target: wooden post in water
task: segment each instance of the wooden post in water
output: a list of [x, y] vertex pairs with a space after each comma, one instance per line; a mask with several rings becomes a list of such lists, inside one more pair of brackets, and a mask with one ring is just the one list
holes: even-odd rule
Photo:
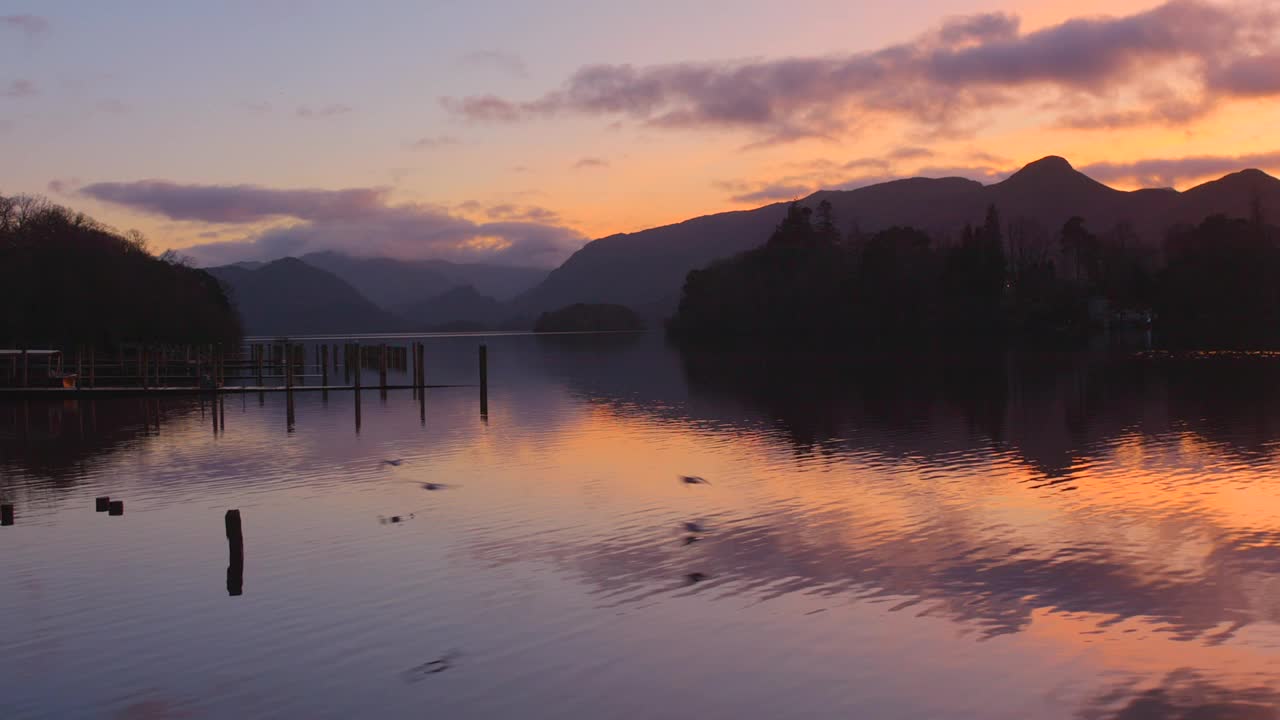
[[13, 526], [15, 523], [15, 509], [13, 504], [4, 504], [0, 506], [0, 526]]
[[29, 381], [29, 357], [28, 350], [24, 347], [21, 352], [21, 387], [25, 388], [28, 387]]
[[93, 388], [96, 384], [96, 352], [95, 347], [91, 345], [89, 348], [89, 386]]
[[323, 386], [328, 387], [329, 383], [329, 346], [326, 344], [321, 346], [322, 348], [320, 366], [321, 364], [321, 382]]
[[109, 501], [108, 516], [123, 516], [124, 512], [124, 505], [123, 501], [115, 500]]
[[228, 541], [229, 551], [229, 565], [227, 571], [227, 589], [229, 596], [239, 596], [243, 594], [244, 550], [241, 515], [239, 509], [227, 511], [224, 518], [225, 530]]
[[264, 349], [261, 344], [256, 344], [254, 347], [254, 351], [257, 376], [257, 386], [262, 387], [264, 383], [263, 376], [263, 353]]
[[95, 512], [106, 512], [109, 510], [110, 498], [109, 496], [100, 496], [95, 499]]
[[480, 393], [481, 415], [487, 418], [488, 413], [487, 398], [487, 345], [481, 344], [479, 348], [479, 367]]
[[388, 349], [386, 343], [380, 345], [379, 360], [379, 386], [381, 390], [385, 391], [387, 387], [387, 379]]
[[353, 370], [354, 387], [358, 393], [361, 387], [361, 376], [362, 364], [360, 363], [359, 356], [361, 351], [361, 347], [359, 343], [355, 343], [352, 348], [352, 356], [355, 360], [355, 366]]

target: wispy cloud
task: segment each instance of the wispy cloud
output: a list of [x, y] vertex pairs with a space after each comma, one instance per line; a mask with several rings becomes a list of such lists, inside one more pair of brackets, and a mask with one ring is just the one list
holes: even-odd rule
[[610, 164], [608, 160], [603, 158], [587, 156], [577, 160], [572, 166], [573, 169], [592, 169], [608, 167]]
[[299, 106], [296, 111], [297, 116], [305, 118], [328, 118], [353, 112], [354, 108], [348, 105], [339, 103], [334, 103], [316, 107], [305, 105]]
[[1097, 162], [1079, 167], [1080, 171], [1100, 181], [1109, 182], [1127, 181], [1150, 187], [1172, 187], [1188, 181], [1220, 176], [1248, 168], [1276, 171], [1280, 171], [1280, 150], [1267, 152], [1238, 155], [1203, 155], [1169, 159], [1155, 158], [1124, 162]]
[[[897, 116], [935, 132], [945, 132], [1033, 97], [1071, 99], [1075, 110], [1063, 113], [1063, 122], [1080, 126], [1099, 124], [1178, 122], [1232, 98], [1280, 95], [1280, 73], [1275, 72], [1280, 54], [1280, 7], [1259, 0], [1223, 5], [1200, 0], [1175, 0], [1128, 16], [1078, 18], [1030, 32], [1022, 32], [1016, 16], [988, 14], [955, 18], [909, 42], [850, 55], [753, 61], [690, 62], [648, 66], [592, 65], [580, 68], [558, 89], [524, 102], [487, 94], [441, 100], [449, 111], [474, 122], [504, 122], [569, 113], [627, 118], [657, 128], [740, 128], [753, 132], [765, 142], [840, 135], [870, 113]], [[1153, 98], [1192, 84], [1182, 108], [1167, 101], [1129, 103], [1116, 99], [1142, 92]]]
[[782, 200], [796, 199], [812, 193], [812, 188], [806, 185], [779, 183], [767, 183], [755, 189], [737, 194], [730, 197], [731, 202], [746, 204], [763, 203], [769, 203]]
[[913, 146], [906, 146], [897, 148], [888, 153], [887, 158], [894, 160], [909, 160], [933, 157], [936, 153], [929, 148]]
[[50, 28], [50, 22], [44, 17], [28, 14], [11, 14], [0, 16], [0, 27], [17, 30], [24, 33], [30, 37], [48, 32]]
[[47, 182], [47, 188], [49, 192], [60, 195], [71, 194], [80, 184], [79, 178], [56, 178]]
[[562, 224], [562, 219], [560, 214], [552, 210], [538, 206], [509, 204], [505, 203], [483, 208], [482, 212], [488, 219], [502, 221], [519, 221], [554, 224]]
[[970, 157], [972, 164], [916, 166], [915, 161], [938, 157], [933, 149], [922, 147], [901, 147], [890, 150], [883, 156], [863, 157], [841, 162], [823, 158], [801, 162], [788, 162], [777, 176], [763, 180], [719, 181], [716, 185], [727, 192], [729, 202], [750, 205], [801, 198], [820, 190], [848, 190], [911, 177], [961, 177], [987, 183], [1003, 180], [1009, 173], [1003, 160], [992, 156]]
[[11, 98], [22, 98], [33, 97], [39, 94], [35, 85], [31, 81], [23, 79], [17, 79], [12, 81], [0, 91], [0, 97]]
[[490, 70], [495, 70], [519, 78], [524, 78], [528, 76], [526, 63], [518, 56], [509, 52], [494, 50], [481, 50], [466, 54], [459, 59], [459, 64], [467, 67]]
[[129, 207], [175, 220], [200, 221], [215, 223], [253, 223], [280, 217], [292, 217], [304, 220], [319, 221], [347, 219], [377, 212], [386, 205], [388, 190], [384, 188], [361, 188], [338, 190], [300, 189], [273, 189], [252, 185], [206, 185], [180, 184], [162, 180], [144, 180], [133, 182], [106, 182], [90, 184], [80, 189], [83, 194], [101, 201]]
[[[562, 225], [553, 211], [527, 206], [501, 205], [479, 211], [488, 218], [482, 221], [460, 216], [444, 207], [422, 203], [392, 204], [386, 188], [355, 188], [339, 190], [265, 188], [251, 185], [189, 185], [157, 180], [122, 183], [95, 183], [81, 188], [79, 192], [95, 199], [174, 220], [245, 226], [249, 234], [244, 239], [201, 244], [183, 251], [205, 265], [248, 260], [262, 260], [323, 250], [337, 250], [361, 256], [383, 256], [407, 259], [440, 258], [461, 261], [485, 260], [544, 267], [556, 265], [585, 242], [580, 233]], [[266, 229], [259, 229], [264, 223], [278, 223]]]
[[427, 150], [460, 144], [460, 139], [454, 136], [444, 135], [439, 135], [435, 136], [425, 136], [406, 143], [407, 148], [415, 150]]

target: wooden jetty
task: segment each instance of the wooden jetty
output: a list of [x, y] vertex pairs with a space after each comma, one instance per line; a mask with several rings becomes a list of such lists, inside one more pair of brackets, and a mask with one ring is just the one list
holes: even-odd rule
[[[310, 363], [306, 345], [282, 338], [274, 342], [250, 343], [227, 351], [218, 346], [125, 345], [104, 353], [87, 346], [70, 349], [0, 349], [0, 397], [27, 396], [154, 394], [158, 395], [360, 390], [365, 387], [382, 391], [411, 389], [416, 394], [428, 388], [469, 386], [427, 383], [425, 343], [414, 342], [406, 346], [352, 343], [314, 345]], [[487, 400], [487, 347], [479, 346], [481, 397]], [[409, 382], [394, 382], [388, 377], [392, 371], [406, 376]], [[376, 385], [364, 386], [365, 373], [376, 374]]]

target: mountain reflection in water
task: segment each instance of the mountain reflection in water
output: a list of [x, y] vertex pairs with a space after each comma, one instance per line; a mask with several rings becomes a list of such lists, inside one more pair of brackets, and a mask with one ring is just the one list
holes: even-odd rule
[[[1280, 418], [1280, 362], [1274, 358], [1139, 358], [1123, 353], [855, 357], [790, 353], [681, 353], [648, 336], [491, 338], [488, 422], [482, 421], [474, 388], [431, 390], [421, 406], [407, 393], [363, 393], [358, 435], [351, 393], [296, 394], [291, 414], [282, 395], [226, 397], [219, 415], [198, 398], [0, 403], [0, 499], [19, 508], [17, 525], [0, 529], [5, 548], [0, 610], [31, 620], [0, 638], [0, 708], [8, 718], [118, 713], [156, 695], [196, 716], [404, 716], [427, 706], [447, 716], [824, 717], [1278, 718], [1276, 652], [1280, 639], [1280, 484], [1276, 479]], [[253, 568], [241, 596], [229, 597], [223, 512], [241, 508]], [[464, 383], [474, 366], [474, 340], [461, 337], [429, 349], [429, 376]], [[458, 650], [468, 661], [418, 683], [401, 682], [404, 671]], [[109, 523], [92, 509], [95, 494], [126, 499], [130, 513]], [[682, 475], [706, 477], [711, 485], [684, 486]], [[80, 691], [55, 690], [74, 672]], [[386, 524], [376, 518], [413, 515], [415, 522]]]

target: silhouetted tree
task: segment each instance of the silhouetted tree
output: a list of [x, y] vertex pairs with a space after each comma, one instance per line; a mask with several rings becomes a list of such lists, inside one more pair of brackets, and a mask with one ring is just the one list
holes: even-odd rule
[[1086, 228], [1085, 220], [1078, 216], [1074, 216], [1065, 222], [1060, 235], [1060, 242], [1063, 254], [1072, 260], [1073, 279], [1077, 280], [1096, 281], [1099, 270], [1099, 245], [1098, 238]]
[[819, 202], [814, 215], [813, 232], [815, 241], [820, 244], [831, 245], [839, 244], [840, 234], [836, 226], [832, 204], [826, 198]]
[[1170, 233], [1165, 245], [1166, 266], [1160, 278], [1157, 302], [1158, 326], [1164, 336], [1177, 343], [1243, 345], [1276, 340], [1280, 334], [1280, 252], [1277, 248], [1274, 229], [1258, 225], [1258, 220], [1233, 219], [1216, 214], [1195, 227], [1177, 228]]
[[796, 201], [790, 204], [786, 215], [774, 231], [768, 241], [769, 245], [797, 247], [807, 247], [813, 245], [815, 232], [811, 221], [812, 210]]
[[121, 236], [86, 216], [32, 197], [0, 198], [0, 284], [5, 302], [0, 303], [0, 345], [13, 345], [69, 347], [78, 344], [105, 346], [124, 341], [167, 343], [233, 343], [241, 334], [239, 318], [217, 281], [206, 272], [188, 267], [172, 252], [159, 259], [148, 252], [145, 239], [136, 231]]

